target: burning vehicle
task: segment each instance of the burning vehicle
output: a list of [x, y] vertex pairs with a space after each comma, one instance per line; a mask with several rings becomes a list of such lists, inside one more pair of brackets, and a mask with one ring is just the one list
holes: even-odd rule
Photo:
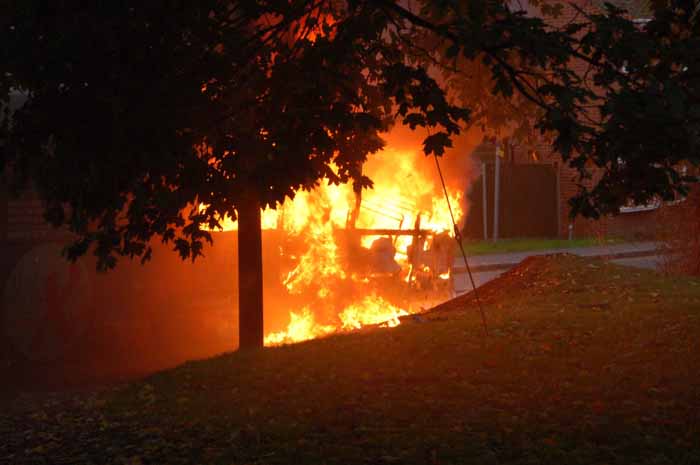
[[[422, 311], [453, 296], [451, 269], [454, 249], [453, 226], [442, 191], [434, 176], [419, 164], [423, 154], [388, 149], [367, 163], [367, 173], [375, 182], [374, 188], [357, 194], [351, 186], [322, 184], [312, 191], [302, 191], [276, 209], [262, 211], [265, 324], [265, 345], [275, 345], [296, 342], [373, 325], [397, 325], [401, 316]], [[212, 231], [216, 245], [195, 262], [183, 262], [163, 244], [154, 244], [154, 260], [144, 266], [125, 261], [107, 274], [94, 272], [94, 263], [87, 259], [72, 265], [57, 257], [63, 244], [24, 245], [6, 274], [3, 296], [2, 327], [14, 358], [51, 363], [71, 359], [84, 366], [114, 367], [158, 368], [235, 349], [237, 345], [237, 224], [224, 217], [220, 231]], [[462, 191], [449, 188], [450, 200], [458, 218], [463, 217]]]
[[[309, 339], [333, 332], [357, 329], [368, 325], [385, 324], [391, 326], [399, 323], [399, 317], [424, 310], [454, 296], [451, 271], [455, 249], [451, 216], [439, 183], [431, 173], [419, 168], [424, 157], [419, 153], [388, 150], [366, 164], [368, 175], [375, 180], [374, 188], [359, 193], [350, 186], [322, 184], [311, 192], [301, 192], [293, 199], [273, 210], [263, 212], [263, 223], [284, 238], [279, 246], [279, 265], [271, 267], [264, 263], [265, 273], [279, 273], [285, 307], [280, 315], [278, 306], [266, 296], [265, 305], [272, 315], [266, 317], [266, 344], [279, 344]], [[451, 188], [448, 194], [459, 219], [463, 216], [462, 192]]]

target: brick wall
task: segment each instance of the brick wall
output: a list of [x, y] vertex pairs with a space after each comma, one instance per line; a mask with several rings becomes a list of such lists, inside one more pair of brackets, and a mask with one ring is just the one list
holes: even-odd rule
[[[568, 237], [571, 224], [573, 237], [622, 237], [630, 239], [647, 239], [653, 237], [655, 224], [658, 220], [658, 210], [634, 212], [604, 217], [599, 220], [594, 220], [578, 217], [572, 220], [570, 216], [571, 210], [568, 200], [577, 194], [580, 182], [577, 171], [562, 160], [560, 155], [547, 143], [541, 143], [535, 147], [535, 157], [523, 147], [516, 147], [513, 151], [512, 162], [520, 164], [526, 164], [531, 163], [553, 165], [558, 172], [559, 194], [559, 237]], [[583, 185], [591, 188], [603, 172], [598, 172], [592, 180], [584, 180]]]
[[[571, 210], [567, 201], [578, 193], [580, 181], [577, 170], [562, 161], [561, 155], [554, 151], [550, 143], [544, 141], [534, 147], [536, 156], [532, 155], [525, 147], [516, 147], [513, 152], [512, 162], [517, 163], [537, 163], [554, 165], [558, 173], [559, 185], [559, 237], [568, 237], [570, 225], [573, 237], [608, 236], [617, 236], [631, 238], [646, 238], [653, 235], [653, 227], [657, 219], [657, 211], [626, 213], [614, 216], [604, 217], [597, 221], [578, 217], [572, 220], [570, 216]], [[554, 26], [561, 27], [579, 18], [581, 14], [568, 3], [564, 3], [562, 13], [558, 18], [547, 18], [548, 22]], [[578, 7], [589, 12], [599, 11], [600, 2], [595, 2], [591, 0], [574, 0]], [[587, 64], [580, 60], [572, 60], [569, 66], [580, 75], [584, 75], [587, 69]], [[602, 175], [602, 171], [593, 171], [593, 179], [583, 181], [584, 186], [591, 188]], [[538, 14], [536, 9], [530, 8], [532, 14]], [[631, 5], [620, 5], [629, 9]]]

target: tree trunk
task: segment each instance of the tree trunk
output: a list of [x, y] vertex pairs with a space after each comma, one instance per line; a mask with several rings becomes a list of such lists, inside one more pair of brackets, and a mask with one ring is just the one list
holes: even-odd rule
[[261, 214], [259, 202], [254, 196], [249, 196], [237, 206], [238, 218], [239, 298], [239, 350], [263, 348], [263, 288]]

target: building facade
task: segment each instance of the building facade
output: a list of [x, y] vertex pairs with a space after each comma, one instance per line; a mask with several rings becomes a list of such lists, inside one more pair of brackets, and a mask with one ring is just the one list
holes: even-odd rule
[[[555, 197], [555, 202], [540, 202], [539, 209], [556, 209], [556, 226], [552, 229], [557, 237], [623, 237], [629, 239], [649, 239], [654, 237], [656, 228], [663, 216], [661, 203], [646, 205], [631, 205], [620, 210], [619, 214], [604, 217], [598, 220], [571, 217], [570, 199], [577, 194], [581, 182], [590, 187], [597, 181], [602, 173], [596, 174], [595, 169], [591, 180], [581, 181], [576, 169], [563, 162], [560, 154], [554, 151], [549, 143], [543, 142], [534, 146], [525, 147], [515, 143], [505, 149], [500, 160], [502, 166], [510, 166], [537, 165], [549, 167], [552, 175], [543, 182], [554, 182], [554, 189], [549, 189]], [[576, 8], [590, 12], [603, 11], [605, 0], [575, 0], [571, 3], [563, 3], [561, 14], [555, 18], [547, 17], [547, 22], [555, 26], [563, 26], [579, 19], [581, 14]], [[610, 0], [610, 3], [628, 11], [634, 20], [643, 20], [651, 16], [650, 0]], [[477, 160], [494, 160], [496, 149], [488, 144], [483, 144], [477, 148]], [[581, 61], [572, 60], [570, 67], [582, 76], [587, 71], [587, 65]], [[526, 8], [529, 14], [541, 16], [539, 10], [525, 1], [520, 1], [518, 5]], [[547, 218], [549, 214], [533, 209], [531, 218]], [[522, 193], [527, 196], [527, 192]]]

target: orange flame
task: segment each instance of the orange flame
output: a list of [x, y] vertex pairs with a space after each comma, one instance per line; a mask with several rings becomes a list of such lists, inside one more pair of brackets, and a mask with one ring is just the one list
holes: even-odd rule
[[[287, 344], [325, 336], [335, 332], [355, 330], [370, 325], [397, 326], [400, 317], [420, 310], [393, 300], [382, 292], [381, 286], [371, 287], [373, 275], [349, 270], [347, 253], [337, 231], [346, 229], [348, 219], [355, 206], [355, 195], [350, 185], [333, 185], [323, 182], [312, 192], [303, 191], [274, 210], [263, 210], [262, 229], [283, 229], [289, 237], [305, 245], [303, 253], [285, 256], [295, 263], [282, 277], [282, 283], [290, 296], [301, 296], [306, 304], [299, 309], [290, 309], [288, 324], [284, 330], [268, 332], [265, 338], [265, 345]], [[363, 191], [361, 207], [355, 223], [356, 228], [412, 231], [417, 227], [446, 237], [453, 234], [452, 220], [435, 172], [420, 169], [421, 164], [426, 167], [425, 158], [420, 152], [388, 148], [372, 157], [364, 166], [365, 173], [374, 181], [373, 189]], [[401, 267], [395, 278], [404, 286], [412, 285], [430, 273], [430, 265], [421, 264], [413, 270], [409, 256], [426, 252], [435, 245], [435, 234], [415, 241], [413, 234], [389, 236], [396, 251], [392, 260]], [[451, 188], [448, 192], [455, 217], [459, 221], [463, 214], [462, 193]], [[377, 235], [367, 235], [361, 238], [362, 249], [368, 254]], [[434, 279], [444, 281], [450, 278], [449, 265], [446, 270], [435, 270]], [[221, 223], [223, 230], [237, 230], [237, 223], [225, 217]], [[419, 252], [408, 252], [413, 243], [420, 247]]]
[[267, 334], [264, 340], [265, 345], [276, 345], [299, 342], [324, 336], [337, 331], [337, 327], [330, 325], [321, 325], [316, 323], [314, 315], [308, 307], [304, 307], [298, 314], [294, 311], [290, 312], [290, 322], [285, 331]]
[[399, 317], [404, 316], [409, 314], [406, 310], [400, 309], [390, 304], [379, 296], [371, 295], [366, 297], [361, 301], [348, 307], [339, 315], [343, 329], [358, 329], [368, 325], [385, 325], [389, 327], [394, 327], [400, 325]]
[[[403, 307], [378, 294], [379, 289], [374, 289], [347, 303], [338, 305], [336, 301], [343, 301], [343, 294], [353, 293], [342, 286], [350, 282], [366, 285], [372, 278], [351, 272], [343, 259], [343, 250], [335, 234], [336, 230], [345, 228], [347, 220], [355, 205], [355, 198], [351, 186], [322, 183], [314, 192], [300, 192], [294, 200], [285, 202], [278, 211], [276, 227], [281, 227], [291, 235], [304, 239], [307, 249], [297, 258], [296, 265], [284, 278], [283, 283], [290, 294], [299, 294], [314, 301], [314, 307], [333, 308], [336, 318], [321, 325], [317, 320], [317, 315], [308, 306], [299, 311], [290, 311], [288, 327], [282, 331], [269, 333], [265, 339], [265, 345], [274, 345], [301, 341], [324, 336], [335, 332], [356, 330], [369, 325], [397, 326], [401, 317], [421, 309]], [[436, 233], [453, 234], [452, 220], [439, 183], [434, 173], [420, 170], [419, 165], [424, 158], [421, 153], [389, 148], [369, 159], [364, 171], [375, 183], [373, 189], [363, 191], [360, 211], [356, 221], [356, 228], [371, 229], [411, 230], [416, 227]], [[424, 265], [418, 270], [411, 270], [408, 249], [414, 241], [413, 235], [394, 235], [392, 239], [396, 252], [394, 259], [401, 267], [400, 277], [408, 282], [415, 282], [421, 273], [426, 274], [430, 266]], [[456, 221], [463, 216], [462, 193], [451, 188], [448, 192]], [[361, 245], [368, 250], [378, 237], [367, 235], [362, 238]], [[421, 243], [423, 253], [433, 246], [433, 237], [428, 237]], [[434, 277], [440, 280], [448, 280], [450, 276], [449, 266]]]

